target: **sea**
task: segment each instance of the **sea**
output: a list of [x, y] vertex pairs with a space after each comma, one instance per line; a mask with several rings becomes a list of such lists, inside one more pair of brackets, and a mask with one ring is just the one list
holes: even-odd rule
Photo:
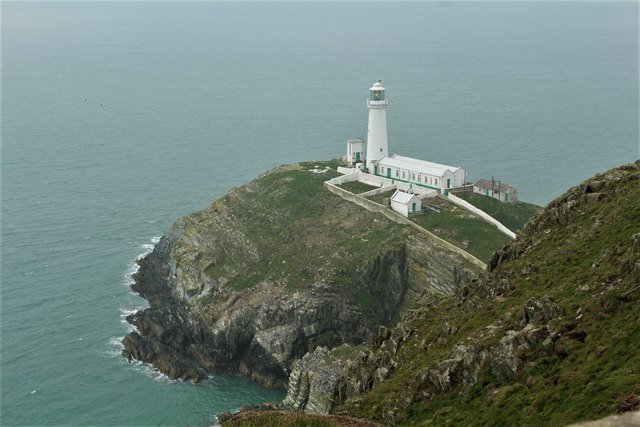
[[346, 154], [346, 139], [365, 137], [368, 114], [365, 101], [372, 83], [381, 78], [388, 94], [389, 152], [467, 168], [469, 179], [492, 178], [517, 187], [520, 199], [542, 206], [591, 175], [639, 158], [638, 117], [638, 2], [461, 2], [444, 0], [432, 2], [9, 2], [1, 2], [1, 244], [0, 423], [4, 426], [48, 426], [61, 425], [215, 426], [217, 413], [251, 404], [280, 401], [285, 392], [266, 389], [236, 375], [216, 375], [199, 384], [169, 380], [146, 363], [129, 363], [120, 356], [122, 337], [132, 330], [125, 316], [148, 305], [129, 289], [137, 263], [179, 217], [200, 210], [233, 188], [280, 164], [334, 158]]

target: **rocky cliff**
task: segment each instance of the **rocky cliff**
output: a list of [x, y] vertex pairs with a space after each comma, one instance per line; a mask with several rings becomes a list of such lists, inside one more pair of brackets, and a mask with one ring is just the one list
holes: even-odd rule
[[343, 343], [360, 344], [379, 325], [393, 325], [425, 290], [453, 290], [479, 274], [478, 270], [456, 253], [444, 250], [409, 227], [391, 222], [383, 216], [370, 213], [324, 190], [322, 183], [336, 174], [323, 164], [301, 164], [278, 168], [231, 192], [204, 210], [180, 219], [140, 263], [133, 289], [150, 302], [150, 307], [127, 318], [138, 329], [124, 338], [123, 356], [151, 363], [171, 378], [202, 380], [212, 372], [239, 372], [267, 386], [285, 388], [293, 362], [319, 346], [334, 347]]
[[380, 327], [366, 345], [332, 350], [319, 348], [294, 363], [284, 407], [316, 413], [348, 414], [389, 425], [412, 424], [483, 425], [499, 423], [506, 425], [562, 424], [640, 409], [640, 289], [640, 161], [598, 175], [567, 191], [533, 218], [515, 240], [494, 254], [487, 273], [463, 285], [453, 296], [425, 294], [394, 328]]

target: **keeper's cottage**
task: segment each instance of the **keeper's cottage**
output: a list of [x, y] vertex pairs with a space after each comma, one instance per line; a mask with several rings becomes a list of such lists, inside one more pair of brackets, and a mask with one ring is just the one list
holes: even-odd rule
[[398, 155], [388, 156], [386, 113], [388, 102], [382, 82], [378, 80], [370, 89], [367, 105], [369, 111], [367, 140], [355, 139], [347, 140], [347, 154], [346, 159], [351, 167], [362, 169], [366, 172], [389, 179], [435, 190], [446, 194], [448, 189], [464, 186], [466, 179], [466, 172], [463, 168], [445, 165]]

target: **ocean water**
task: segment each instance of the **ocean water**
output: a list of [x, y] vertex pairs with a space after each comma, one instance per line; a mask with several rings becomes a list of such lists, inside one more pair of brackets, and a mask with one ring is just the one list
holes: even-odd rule
[[467, 168], [471, 179], [494, 177], [517, 187], [522, 200], [543, 205], [586, 177], [640, 157], [638, 137], [638, 2], [439, 2], [422, 3], [251, 2], [2, 2], [1, 279], [1, 425], [210, 425], [216, 412], [283, 398], [283, 392], [265, 389], [236, 376], [216, 375], [200, 384], [169, 381], [146, 364], [128, 363], [120, 356], [119, 340], [130, 330], [123, 317], [146, 303], [129, 290], [136, 257], [145, 254], [178, 217], [201, 209], [220, 196], [278, 164], [344, 155], [346, 139], [365, 135], [367, 90], [375, 79], [383, 79], [388, 96], [389, 151]]

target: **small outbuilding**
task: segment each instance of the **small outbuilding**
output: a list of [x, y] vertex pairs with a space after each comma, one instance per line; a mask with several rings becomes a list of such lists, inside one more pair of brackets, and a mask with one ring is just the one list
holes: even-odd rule
[[413, 213], [421, 211], [421, 200], [414, 194], [412, 194], [398, 190], [393, 194], [390, 200], [391, 208], [395, 211], [406, 217], [408, 217], [410, 213]]
[[517, 192], [516, 188], [498, 181], [481, 179], [474, 184], [473, 189], [474, 193], [481, 194], [498, 200], [503, 202], [514, 203], [518, 201]]
[[347, 149], [346, 162], [351, 166], [364, 162], [365, 158], [364, 155], [365, 145], [365, 141], [361, 139], [351, 139], [347, 141]]

